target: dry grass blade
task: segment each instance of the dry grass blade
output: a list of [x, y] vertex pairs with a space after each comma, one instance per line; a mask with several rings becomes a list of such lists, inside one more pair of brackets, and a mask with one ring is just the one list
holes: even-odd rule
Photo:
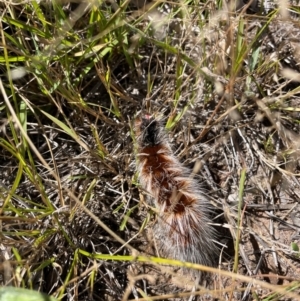
[[[0, 3], [0, 91], [0, 225], [1, 229], [0, 260], [0, 285], [34, 289], [62, 300], [214, 300], [299, 300], [300, 256], [300, 163], [299, 158], [300, 136], [300, 95], [299, 90], [300, 58], [299, 1], [254, 1], [238, 2], [190, 0], [174, 1], [65, 1], [15, 1], [5, 0]], [[141, 189], [135, 169], [136, 138], [132, 130], [132, 119], [142, 110], [159, 117], [166, 128], [175, 154], [185, 166], [195, 170], [199, 185], [215, 209], [212, 222], [220, 236], [215, 238], [220, 244], [219, 269], [185, 263], [185, 267], [206, 270], [212, 274], [205, 287], [200, 287], [188, 276], [181, 275], [184, 263], [159, 257], [156, 238], [151, 235], [157, 212], [146, 201], [149, 192]]]

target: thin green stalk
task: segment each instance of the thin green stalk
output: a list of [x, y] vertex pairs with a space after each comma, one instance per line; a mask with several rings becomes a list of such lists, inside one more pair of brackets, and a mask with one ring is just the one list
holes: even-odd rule
[[236, 273], [237, 273], [239, 260], [238, 261], [239, 255], [239, 248], [241, 229], [241, 217], [243, 201], [243, 196], [245, 183], [246, 177], [246, 168], [244, 167], [241, 171], [240, 183], [239, 185], [238, 204], [238, 211], [237, 228], [235, 244], [235, 254], [233, 272]]

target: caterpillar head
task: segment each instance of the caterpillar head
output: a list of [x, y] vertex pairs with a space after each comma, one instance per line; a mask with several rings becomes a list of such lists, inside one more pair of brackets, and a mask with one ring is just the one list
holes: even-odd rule
[[160, 144], [163, 143], [164, 137], [164, 131], [162, 126], [160, 122], [151, 115], [147, 114], [141, 114], [141, 116], [137, 118], [137, 119], [135, 123], [136, 135], [137, 133], [138, 144], [142, 147], [151, 146], [155, 146]]

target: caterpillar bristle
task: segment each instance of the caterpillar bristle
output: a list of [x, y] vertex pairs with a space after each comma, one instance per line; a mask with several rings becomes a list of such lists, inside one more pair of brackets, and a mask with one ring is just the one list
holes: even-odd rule
[[154, 230], [154, 234], [159, 244], [163, 256], [183, 261], [201, 264], [209, 266], [214, 266], [217, 252], [217, 247], [214, 241], [216, 238], [216, 233], [214, 229], [210, 224], [211, 207], [208, 198], [200, 191], [199, 184], [191, 175], [191, 171], [183, 166], [174, 155], [171, 147], [167, 140], [165, 132], [160, 122], [150, 114], [146, 113], [138, 117], [135, 122], [135, 131], [137, 138], [137, 167], [140, 183], [150, 196], [149, 201], [155, 206], [158, 211], [158, 218]]

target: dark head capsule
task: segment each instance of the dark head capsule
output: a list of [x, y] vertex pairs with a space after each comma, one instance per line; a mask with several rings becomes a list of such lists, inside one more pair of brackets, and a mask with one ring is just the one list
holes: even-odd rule
[[142, 117], [141, 122], [140, 128], [141, 134], [141, 141], [144, 147], [145, 146], [153, 146], [157, 145], [161, 143], [161, 133], [160, 135], [161, 130], [160, 129], [161, 127], [158, 121], [153, 118], [152, 116], [146, 115]]

